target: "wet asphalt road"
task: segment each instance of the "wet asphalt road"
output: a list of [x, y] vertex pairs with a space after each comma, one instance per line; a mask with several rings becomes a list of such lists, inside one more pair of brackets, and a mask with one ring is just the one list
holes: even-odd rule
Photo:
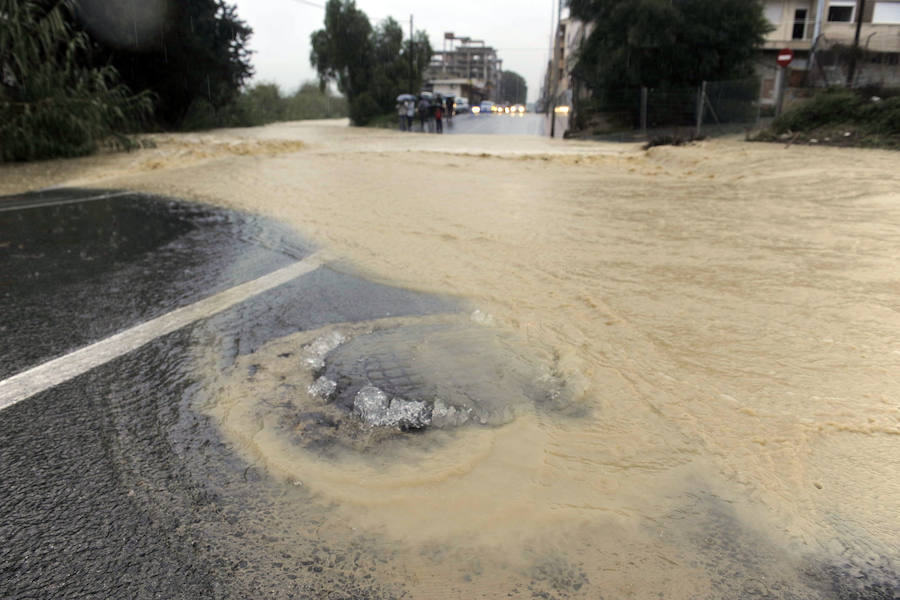
[[493, 114], [477, 115], [469, 114], [457, 115], [452, 120], [445, 123], [444, 130], [446, 134], [488, 134], [545, 136], [545, 116], [532, 113], [521, 115]]
[[[286, 228], [232, 212], [210, 209], [178, 201], [89, 190], [57, 191], [0, 201], [0, 260], [4, 266], [0, 290], [0, 314], [4, 315], [0, 331], [6, 343], [0, 349], [0, 378], [103, 338], [121, 330], [289, 264], [311, 253], [309, 248]], [[70, 202], [83, 197], [88, 201]]]
[[[259, 528], [259, 515], [270, 513], [267, 498], [286, 496], [281, 485], [255, 473], [222, 442], [211, 422], [191, 409], [203, 385], [192, 371], [189, 349], [198, 327], [214, 331], [223, 341], [225, 359], [254, 350], [269, 339], [331, 323], [456, 310], [455, 302], [374, 284], [323, 266], [317, 270], [172, 333], [0, 412], [0, 598], [395, 598], [403, 593], [369, 584], [375, 558], [358, 555], [351, 561], [326, 547], [298, 557]], [[3, 266], [0, 300], [4, 343], [0, 352], [0, 380], [125, 329], [308, 256], [312, 248], [287, 229], [254, 217], [168, 199], [83, 190], [0, 199], [0, 262]], [[303, 489], [289, 491], [291, 505], [307, 505]]]
[[[402, 598], [404, 589], [380, 587], [372, 576], [391, 556], [374, 556], [363, 547], [352, 552], [314, 541], [300, 551], [277, 533], [282, 524], [271, 515], [289, 515], [291, 527], [307, 528], [309, 540], [317, 540], [317, 517], [306, 489], [278, 482], [248, 465], [220, 436], [213, 421], [193, 409], [206, 392], [190, 351], [199, 335], [214, 333], [225, 364], [273, 339], [333, 324], [395, 316], [452, 313], [463, 309], [457, 301], [374, 284], [334, 266], [325, 266], [164, 336], [0, 412], [0, 598], [168, 598]], [[0, 200], [0, 335], [0, 381], [41, 363], [310, 256], [316, 250], [286, 227], [260, 218], [170, 199], [92, 190], [63, 190]], [[841, 565], [810, 570], [810, 578], [820, 582], [823, 598], [895, 599], [892, 573], [876, 573], [872, 583], [865, 572]], [[729, 559], [752, 565], [754, 553], [737, 543], [732, 518], [724, 511], [704, 520], [696, 532], [710, 548], [710, 559], [721, 573], [721, 588], [729, 587]], [[533, 597], [559, 597], [541, 589]], [[773, 597], [741, 591], [740, 597]]]

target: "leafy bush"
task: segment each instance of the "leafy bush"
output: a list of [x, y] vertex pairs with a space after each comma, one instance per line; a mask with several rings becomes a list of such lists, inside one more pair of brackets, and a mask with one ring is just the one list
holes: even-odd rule
[[834, 88], [819, 94], [813, 98], [786, 111], [773, 122], [773, 128], [778, 134], [790, 131], [808, 131], [820, 126], [852, 122], [858, 113], [863, 102], [861, 98], [853, 91], [841, 88]]
[[285, 96], [275, 83], [260, 83], [243, 91], [234, 103], [217, 109], [211, 104], [203, 99], [195, 100], [183, 119], [182, 129], [191, 130], [200, 130], [221, 127], [248, 127], [265, 125], [273, 122], [312, 119], [337, 118], [347, 116], [347, 101], [342, 97], [333, 95], [329, 90], [321, 91], [316, 83], [306, 83], [293, 95]]
[[184, 115], [179, 125], [180, 130], [187, 131], [197, 131], [208, 130], [221, 127], [228, 126], [231, 118], [233, 121], [238, 113], [234, 105], [229, 106], [221, 110], [217, 110], [215, 106], [205, 99], [198, 98], [193, 100]]
[[119, 81], [117, 72], [111, 67], [91, 68], [86, 66], [89, 46], [87, 35], [73, 30], [66, 19], [71, 6], [68, 0], [59, 0], [50, 6], [31, 0], [0, 0], [0, 161], [17, 161], [90, 154], [104, 144], [130, 148], [131, 140], [121, 133], [130, 130], [151, 112], [152, 102], [149, 94], [134, 94]]
[[372, 95], [368, 92], [364, 92], [356, 97], [351, 101], [349, 111], [351, 120], [355, 125], [362, 126], [366, 125], [376, 116], [382, 112], [378, 104]]
[[866, 121], [874, 132], [891, 135], [900, 135], [900, 96], [893, 97], [877, 102], [868, 102], [865, 106], [860, 117]]
[[286, 103], [277, 85], [270, 83], [260, 83], [242, 93], [237, 100], [237, 109], [247, 125], [259, 125], [286, 120]]
[[811, 99], [788, 110], [774, 121], [772, 126], [777, 135], [789, 132], [808, 132], [820, 127], [851, 126], [859, 127], [866, 133], [889, 135], [900, 135], [900, 96], [891, 97], [885, 100], [875, 100], [848, 89], [834, 88], [821, 93]]
[[285, 98], [285, 119], [290, 120], [298, 120], [332, 118], [340, 118], [348, 116], [348, 107], [346, 99], [342, 96], [335, 95], [328, 90], [321, 90], [317, 83], [306, 82], [293, 96]]

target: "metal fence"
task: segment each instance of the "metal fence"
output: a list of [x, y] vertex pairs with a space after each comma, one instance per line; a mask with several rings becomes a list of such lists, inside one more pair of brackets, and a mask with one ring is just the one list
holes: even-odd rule
[[612, 139], [646, 139], [655, 135], [670, 134], [701, 136], [740, 131], [758, 125], [764, 113], [760, 100], [761, 79], [754, 77], [740, 80], [704, 82], [698, 87], [630, 88], [607, 90], [593, 97], [574, 100], [573, 113], [562, 124], [553, 128], [563, 136], [568, 128], [570, 134], [573, 130], [586, 131], [597, 137]]
[[816, 87], [846, 86], [855, 88], [878, 87], [895, 88], [900, 86], [900, 39], [896, 35], [892, 38], [871, 34], [856, 47], [841, 40], [831, 39], [823, 35], [816, 43], [815, 55], [805, 85]]

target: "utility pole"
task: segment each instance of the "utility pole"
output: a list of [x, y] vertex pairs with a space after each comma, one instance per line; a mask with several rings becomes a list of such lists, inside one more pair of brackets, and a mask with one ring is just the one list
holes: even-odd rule
[[549, 112], [551, 104], [552, 76], [552, 71], [554, 47], [555, 30], [554, 25], [554, 19], [556, 11], [555, 3], [551, 1], [551, 23], [549, 45], [549, 52], [547, 76], [545, 82], [546, 86], [545, 93], [546, 108]]
[[857, 18], [854, 41], [851, 52], [850, 61], [848, 67], [847, 79], [846, 84], [848, 88], [852, 88], [857, 64], [857, 55], [859, 51], [859, 45], [863, 15], [865, 8], [865, 0], [858, 0], [857, 7]]
[[409, 63], [410, 72], [409, 73], [409, 94], [415, 94], [414, 85], [414, 57], [415, 53], [413, 19], [413, 15], [411, 13], [410, 18], [410, 40]]
[[821, 33], [822, 22], [824, 17], [825, 5], [825, 0], [818, 0], [818, 1], [814, 23], [814, 27], [808, 67], [809, 76], [812, 77], [816, 61], [816, 54], [818, 50], [818, 44]]
[[[551, 49], [550, 80], [550, 85], [552, 96], [552, 102], [550, 102], [551, 116], [551, 138], [555, 138], [556, 122], [555, 114], [556, 110], [556, 84], [554, 74], [557, 69], [557, 62], [556, 51], [559, 45], [558, 32], [562, 14], [562, 0], [558, 0], [556, 6], [556, 25], [551, 34], [551, 41], [552, 45]], [[560, 60], [564, 57], [561, 51]]]

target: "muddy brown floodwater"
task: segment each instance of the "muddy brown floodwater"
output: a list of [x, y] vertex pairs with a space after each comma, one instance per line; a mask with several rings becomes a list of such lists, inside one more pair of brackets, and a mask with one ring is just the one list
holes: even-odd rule
[[[57, 184], [121, 187], [187, 198], [264, 214], [291, 224], [334, 257], [378, 282], [461, 297], [495, 328], [552, 361], [583, 410], [578, 417], [525, 409], [505, 424], [440, 433], [436, 442], [384, 447], [384, 454], [349, 452], [323, 457], [286, 442], [248, 408], [274, 379], [237, 377], [247, 365], [221, 373], [198, 351], [198, 368], [217, 383], [221, 395], [202, 408], [218, 418], [224, 435], [274, 477], [302, 484], [322, 506], [321, 536], [334, 546], [366, 531], [392, 549], [391, 558], [373, 577], [387, 586], [401, 585], [414, 597], [533, 597], [587, 598], [820, 597], [894, 597], [900, 567], [900, 155], [890, 152], [751, 144], [735, 139], [643, 151], [633, 145], [554, 142], [536, 138], [418, 136], [313, 123], [290, 123], [255, 129], [159, 138], [157, 148], [130, 154], [0, 169], [0, 192]], [[310, 342], [300, 338], [274, 340], [252, 358], [275, 374], [286, 374], [277, 357], [287, 348]]]

